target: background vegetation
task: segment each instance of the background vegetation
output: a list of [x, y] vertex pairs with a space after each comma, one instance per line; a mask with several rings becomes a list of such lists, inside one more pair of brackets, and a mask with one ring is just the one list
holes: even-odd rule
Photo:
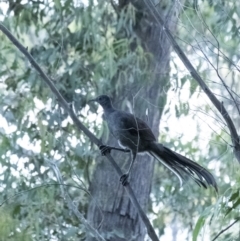
[[[66, 100], [71, 103], [79, 118], [88, 128], [105, 141], [110, 137], [107, 129], [100, 118], [102, 110], [87, 104], [87, 100], [99, 94], [107, 93], [114, 97], [114, 104], [120, 108], [138, 112], [140, 105], [142, 116], [147, 120], [159, 110], [160, 126], [159, 141], [166, 143], [171, 148], [190, 157], [210, 170], [216, 178], [219, 188], [218, 196], [213, 190], [203, 190], [190, 181], [180, 188], [177, 179], [162, 166], [155, 165], [153, 176], [148, 177], [151, 183], [151, 191], [147, 198], [149, 202], [143, 201], [148, 215], [161, 240], [212, 240], [222, 230], [239, 217], [240, 194], [239, 189], [239, 166], [232, 152], [232, 143], [225, 122], [187, 71], [175, 53], [172, 51], [166, 66], [160, 65], [160, 56], [169, 51], [158, 25], [153, 25], [150, 35], [156, 32], [160, 35], [158, 48], [147, 39], [148, 21], [142, 21], [145, 13], [126, 1], [113, 2], [103, 1], [30, 1], [13, 0], [0, 3], [0, 20], [24, 45], [52, 80]], [[59, 167], [71, 197], [81, 213], [90, 220], [90, 203], [94, 202], [102, 214], [101, 225], [108, 220], [101, 202], [92, 190], [98, 161], [106, 162], [97, 149], [84, 134], [79, 133], [69, 117], [59, 106], [58, 101], [28, 62], [4, 35], [0, 33], [0, 177], [0, 201], [1, 205], [0, 226], [0, 240], [87, 240], [87, 232], [84, 226], [72, 213], [64, 202], [58, 183], [48, 163], [54, 161]], [[157, 8], [161, 10], [169, 27], [173, 29], [175, 37], [187, 56], [209, 87], [224, 105], [234, 122], [239, 134], [240, 122], [239, 28], [240, 20], [240, 3], [236, 1], [198, 1], [155, 2]], [[217, 240], [239, 240], [239, 224], [237, 224], [219, 236]], [[167, 73], [158, 85], [159, 91], [154, 97], [149, 88], [153, 80], [157, 83], [159, 76], [155, 73], [161, 68]], [[111, 240], [125, 240], [121, 229], [115, 233], [104, 230], [104, 236]], [[178, 15], [174, 21], [170, 17], [177, 8]], [[116, 183], [117, 177], [113, 171], [109, 177]], [[99, 191], [103, 192], [108, 188], [105, 186]]]

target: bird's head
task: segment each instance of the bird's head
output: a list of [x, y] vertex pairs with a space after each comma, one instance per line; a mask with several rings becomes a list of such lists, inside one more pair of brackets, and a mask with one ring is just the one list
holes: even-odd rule
[[109, 96], [105, 95], [101, 95], [97, 97], [96, 98], [89, 101], [90, 102], [96, 102], [98, 103], [104, 108], [111, 106], [112, 106], [111, 98]]

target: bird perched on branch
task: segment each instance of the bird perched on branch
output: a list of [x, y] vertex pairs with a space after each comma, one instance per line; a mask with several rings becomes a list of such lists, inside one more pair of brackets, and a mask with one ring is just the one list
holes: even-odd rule
[[179, 179], [181, 184], [187, 177], [191, 177], [197, 184], [205, 188], [209, 185], [214, 187], [217, 192], [217, 184], [212, 174], [203, 167], [184, 156], [176, 152], [171, 150], [162, 144], [157, 142], [153, 133], [149, 126], [142, 120], [127, 112], [115, 109], [112, 104], [110, 97], [106, 95], [101, 95], [90, 101], [94, 101], [101, 105], [104, 111], [104, 118], [112, 135], [117, 139], [120, 146], [126, 148], [124, 149], [107, 146], [101, 146], [102, 155], [113, 149], [127, 152], [131, 152], [132, 159], [128, 171], [120, 179], [123, 185], [128, 185], [128, 177], [136, 157], [137, 153], [147, 153], [155, 158], [173, 172]]

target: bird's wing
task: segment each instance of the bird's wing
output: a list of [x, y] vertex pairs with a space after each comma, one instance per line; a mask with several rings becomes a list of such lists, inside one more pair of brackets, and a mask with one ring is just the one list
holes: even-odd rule
[[152, 141], [156, 141], [156, 139], [150, 127], [142, 120], [129, 113], [123, 112], [124, 113], [121, 118], [122, 126], [122, 128], [128, 131], [130, 135], [135, 136], [139, 136], [141, 140]]

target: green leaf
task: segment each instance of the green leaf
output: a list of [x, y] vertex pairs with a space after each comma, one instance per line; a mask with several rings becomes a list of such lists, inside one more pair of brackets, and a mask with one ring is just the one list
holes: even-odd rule
[[200, 216], [193, 231], [193, 237], [192, 241], [196, 241], [200, 231], [203, 226], [204, 226], [206, 219], [204, 216]]
[[239, 197], [239, 190], [236, 191], [236, 192], [232, 194], [229, 200], [230, 202], [235, 200], [235, 199]]
[[62, 7], [61, 4], [60, 0], [54, 0], [55, 5], [57, 9], [61, 10]]
[[238, 206], [240, 205], [240, 197], [233, 205], [232, 207], [227, 209], [225, 216], [226, 216], [234, 209]]
[[46, 134], [47, 128], [47, 126], [42, 124], [42, 119], [38, 119], [39, 133], [42, 138], [44, 138]]
[[198, 86], [197, 82], [193, 79], [191, 79], [190, 84], [190, 97], [194, 94]]
[[187, 80], [188, 80], [189, 76], [185, 76], [180, 79], [181, 83], [181, 87], [183, 87]]

